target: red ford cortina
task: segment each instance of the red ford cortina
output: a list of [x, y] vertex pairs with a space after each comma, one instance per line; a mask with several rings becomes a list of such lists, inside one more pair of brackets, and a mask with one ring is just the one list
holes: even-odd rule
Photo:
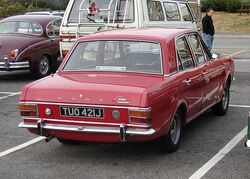
[[57, 68], [57, 59], [60, 55], [59, 50], [59, 31], [62, 18], [58, 16], [52, 16], [46, 15], [42, 16], [32, 15], [19, 15], [6, 18], [0, 21], [0, 71], [4, 71], [21, 70], [28, 69], [39, 77], [43, 77], [49, 75], [53, 69]]
[[26, 85], [22, 90], [19, 107], [23, 122], [19, 124], [19, 128], [26, 128], [31, 132], [42, 136], [46, 136], [48, 141], [55, 136], [62, 143], [67, 144], [79, 141], [114, 142], [147, 141], [161, 137], [163, 149], [169, 152], [177, 150], [181, 139], [183, 126], [210, 108], [218, 115], [224, 115], [228, 111], [229, 99], [229, 90], [234, 74], [234, 65], [231, 57], [216, 58], [216, 54], [211, 54], [197, 32], [191, 30], [154, 28], [145, 28], [141, 29], [127, 29], [103, 32], [86, 36], [77, 41], [62, 63], [57, 73], [50, 76]]

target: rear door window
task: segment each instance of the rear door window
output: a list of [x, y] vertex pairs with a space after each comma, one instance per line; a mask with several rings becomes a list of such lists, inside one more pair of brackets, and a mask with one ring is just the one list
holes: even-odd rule
[[17, 24], [17, 28], [16, 32], [21, 33], [33, 34], [38, 35], [42, 34], [42, 27], [38, 24], [30, 22], [17, 22], [18, 26]]
[[196, 64], [200, 64], [205, 62], [205, 58], [202, 48], [201, 44], [197, 35], [198, 34], [190, 34], [189, 36], [188, 34], [188, 39], [194, 54], [196, 62], [198, 63]]
[[194, 67], [194, 63], [193, 61], [191, 52], [186, 39], [185, 37], [182, 37], [176, 40], [176, 47], [177, 53], [179, 57], [179, 60], [181, 64], [177, 66], [179, 66], [179, 70], [183, 69], [183, 70], [187, 69], [192, 68]]

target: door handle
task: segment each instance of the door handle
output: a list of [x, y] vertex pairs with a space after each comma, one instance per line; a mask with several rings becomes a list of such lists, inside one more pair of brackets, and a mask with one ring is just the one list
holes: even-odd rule
[[189, 86], [192, 80], [191, 79], [187, 79], [183, 81], [183, 83]]
[[209, 73], [207, 71], [203, 71], [202, 74], [203, 75], [207, 75]]

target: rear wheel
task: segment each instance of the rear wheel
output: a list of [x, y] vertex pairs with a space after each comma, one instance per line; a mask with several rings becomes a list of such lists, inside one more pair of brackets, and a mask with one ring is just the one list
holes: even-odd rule
[[76, 145], [80, 144], [80, 142], [75, 140], [61, 139], [63, 138], [57, 138], [58, 141], [63, 144], [68, 145]]
[[216, 104], [212, 107], [212, 110], [215, 115], [225, 115], [227, 113], [229, 105], [230, 96], [230, 92], [229, 87], [230, 89], [229, 83], [226, 83], [226, 84], [224, 88], [222, 98], [220, 102]]
[[162, 137], [162, 146], [163, 150], [170, 153], [175, 152], [178, 148], [180, 144], [182, 132], [182, 123], [181, 116], [180, 112], [177, 111], [174, 115], [173, 119], [170, 125], [170, 127], [167, 135]]

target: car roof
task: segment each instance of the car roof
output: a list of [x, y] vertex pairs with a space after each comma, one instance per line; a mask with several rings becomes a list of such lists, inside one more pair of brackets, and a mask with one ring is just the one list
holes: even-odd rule
[[115, 38], [115, 39], [119, 38], [126, 39], [141, 39], [142, 41], [143, 37], [145, 40], [159, 39], [163, 40], [169, 39], [169, 40], [174, 38], [179, 35], [181, 35], [188, 32], [195, 32], [194, 30], [190, 29], [171, 29], [156, 27], [146, 27], [142, 28], [135, 28], [123, 29], [113, 30], [95, 33], [96, 34], [91, 34], [87, 36], [82, 37], [81, 39], [104, 39]]
[[40, 15], [17, 15], [15, 16], [11, 16], [4, 19], [0, 21], [0, 22], [17, 21], [26, 21], [35, 22], [41, 24], [42, 26], [47, 24], [51, 21], [53, 20], [63, 18], [59, 16], [44, 15], [38, 16]]

